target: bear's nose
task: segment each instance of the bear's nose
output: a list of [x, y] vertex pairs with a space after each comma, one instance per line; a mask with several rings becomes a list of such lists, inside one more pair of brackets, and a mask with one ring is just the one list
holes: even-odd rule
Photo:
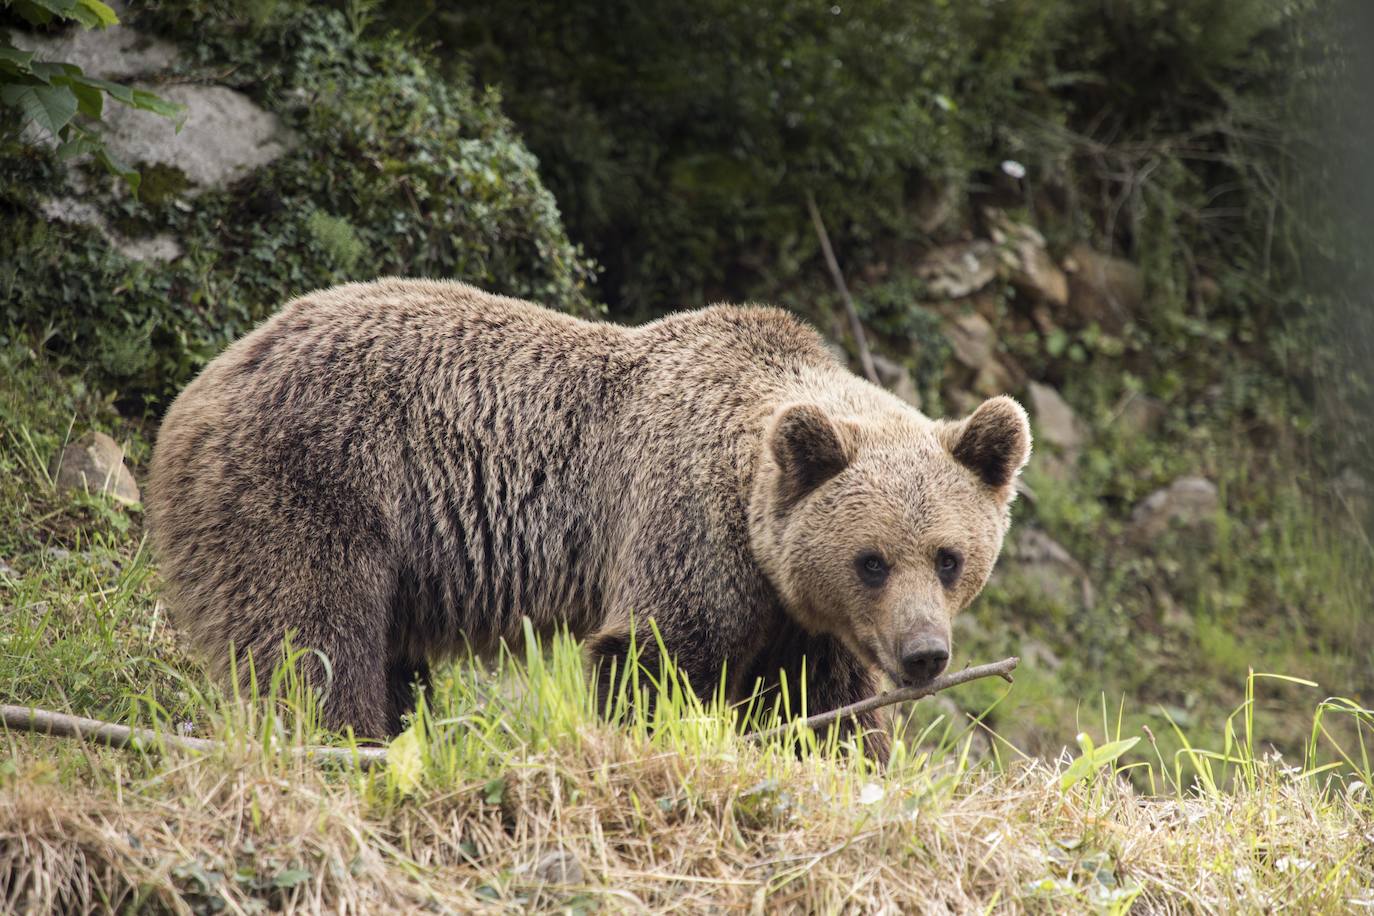
[[944, 642], [933, 638], [927, 638], [911, 642], [903, 648], [902, 667], [907, 683], [913, 686], [919, 686], [930, 681], [943, 671], [949, 659], [948, 647]]

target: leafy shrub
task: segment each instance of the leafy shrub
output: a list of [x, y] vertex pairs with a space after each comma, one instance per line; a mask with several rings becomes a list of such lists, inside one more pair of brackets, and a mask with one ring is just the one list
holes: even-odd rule
[[[570, 231], [605, 265], [603, 295], [626, 313], [660, 312], [756, 284], [778, 265], [815, 252], [803, 201], [812, 192], [835, 231], [854, 241], [911, 232], [905, 201], [921, 176], [961, 182], [984, 153], [987, 132], [1021, 93], [1014, 80], [1038, 41], [1044, 17], [1037, 3], [962, 4], [933, 0], [887, 0], [851, 5], [779, 0], [707, 0], [695, 3], [515, 0], [466, 4], [435, 13], [423, 27], [469, 61], [481, 81], [501, 86], [509, 109], [540, 161], [569, 218]], [[397, 3], [393, 15], [402, 22], [416, 7]]]
[[284, 156], [230, 188], [185, 197], [185, 177], [166, 167], [150, 169], [141, 197], [101, 193], [93, 198], [112, 227], [129, 236], [167, 231], [186, 252], [171, 263], [136, 262], [115, 251], [98, 231], [46, 219], [39, 206], [48, 198], [75, 194], [73, 179], [50, 155], [11, 141], [1, 149], [0, 216], [8, 230], [0, 240], [0, 322], [41, 329], [52, 348], [83, 355], [124, 392], [159, 399], [189, 377], [201, 364], [292, 295], [335, 283], [390, 274], [453, 277], [574, 311], [593, 310], [585, 290], [592, 266], [566, 238], [554, 199], [539, 181], [535, 161], [501, 113], [495, 93], [476, 93], [464, 79], [440, 79], [400, 38], [358, 38], [340, 12], [289, 6], [270, 30], [251, 31], [210, 12], [158, 11], [150, 24], [201, 36], [185, 76], [230, 75], [232, 83], [281, 116], [296, 140]]

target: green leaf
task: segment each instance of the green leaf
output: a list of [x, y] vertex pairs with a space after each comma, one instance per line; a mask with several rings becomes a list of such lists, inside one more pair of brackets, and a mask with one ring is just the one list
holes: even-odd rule
[[184, 119], [186, 110], [184, 105], [162, 99], [154, 93], [98, 78], [82, 76], [82, 81], [92, 87], [102, 90], [117, 101], [177, 121], [178, 131]]
[[80, 68], [74, 65], [62, 62], [44, 61], [34, 60], [30, 66], [30, 74], [45, 84], [56, 85], [72, 78], [78, 78], [82, 76], [82, 72]]
[[311, 877], [311, 873], [303, 869], [294, 868], [284, 870], [276, 875], [273, 880], [273, 885], [278, 888], [287, 889], [295, 887], [307, 880]]
[[96, 158], [108, 171], [124, 180], [134, 194], [137, 194], [142, 179], [138, 172], [110, 153], [107, 148], [96, 139], [92, 137], [90, 141], [96, 145], [92, 151]]
[[1066, 790], [1081, 781], [1086, 781], [1102, 768], [1110, 764], [1137, 744], [1141, 738], [1136, 737], [1110, 742], [1100, 747], [1095, 747], [1091, 737], [1085, 733], [1080, 733], [1077, 738], [1082, 754], [1072, 762], [1061, 777], [1061, 790]]
[[76, 97], [81, 114], [94, 119], [98, 119], [102, 116], [104, 95], [99, 89], [90, 85], [82, 79], [70, 79], [65, 83]]
[[120, 23], [118, 17], [112, 8], [99, 0], [78, 0], [77, 7], [89, 12], [98, 21], [100, 29]]
[[387, 751], [387, 780], [397, 792], [403, 795], [410, 795], [420, 784], [424, 769], [423, 750], [421, 738], [416, 725], [412, 725], [390, 742]]
[[13, 46], [6, 36], [0, 35], [0, 71], [14, 75], [24, 75], [30, 73], [30, 65], [34, 56], [33, 52], [22, 50]]
[[491, 780], [485, 785], [484, 792], [484, 799], [487, 804], [498, 805], [502, 804], [504, 798], [506, 787], [506, 782], [503, 776]]
[[78, 110], [77, 98], [69, 88], [26, 83], [0, 86], [0, 101], [20, 109], [25, 121], [33, 121], [57, 139], [61, 130], [69, 123]]

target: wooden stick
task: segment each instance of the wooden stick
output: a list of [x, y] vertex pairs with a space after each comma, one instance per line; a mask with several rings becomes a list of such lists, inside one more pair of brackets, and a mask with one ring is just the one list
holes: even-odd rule
[[1009, 683], [1013, 682], [1012, 673], [1019, 663], [1019, 657], [1011, 657], [1001, 661], [967, 668], [954, 672], [948, 672], [921, 686], [905, 687], [859, 701], [841, 708], [811, 716], [799, 722], [794, 721], [774, 728], [746, 733], [745, 738], [759, 740], [785, 733], [799, 725], [814, 729], [826, 726], [844, 717], [855, 716], [886, 706], [902, 702], [917, 700], [973, 680], [994, 676], [1000, 676]]
[[822, 249], [827, 266], [845, 307], [859, 354], [862, 367], [866, 376], [871, 383], [882, 386], [866, 340], [866, 336], [854, 303], [835, 255], [823, 220], [812, 193], [808, 191], [806, 195], [807, 207]]
[[[135, 728], [83, 717], [23, 706], [0, 705], [0, 721], [8, 729], [62, 737], [84, 739], [116, 748], [132, 747], [154, 749], [160, 746], [203, 752], [223, 747], [225, 742], [212, 739], [189, 737], [142, 728]], [[309, 759], [356, 763], [365, 768], [385, 762], [386, 747], [337, 747], [309, 746], [293, 750], [296, 755]]]
[[[8, 729], [59, 737], [83, 739], [116, 748], [132, 747], [150, 750], [165, 747], [201, 752], [216, 750], [225, 746], [224, 741], [184, 736], [142, 728], [137, 728], [31, 707], [0, 704], [0, 722]], [[814, 729], [828, 725], [846, 716], [854, 716], [895, 703], [916, 700], [973, 680], [997, 675], [1009, 682], [1020, 658], [1012, 657], [1002, 661], [968, 668], [940, 676], [923, 686], [902, 688], [771, 729], [746, 733], [745, 738], [758, 740], [785, 733], [798, 725]], [[386, 747], [342, 747], [308, 746], [292, 750], [295, 755], [311, 760], [356, 764], [364, 768], [386, 764]]]

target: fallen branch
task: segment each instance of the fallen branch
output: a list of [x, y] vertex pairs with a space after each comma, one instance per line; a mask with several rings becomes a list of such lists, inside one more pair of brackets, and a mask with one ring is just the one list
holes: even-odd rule
[[[184, 750], [206, 752], [224, 747], [225, 743], [218, 740], [183, 736], [144, 728], [135, 728], [83, 717], [23, 706], [0, 705], [0, 721], [9, 729], [60, 737], [83, 739], [116, 748], [132, 747], [146, 749], [168, 747]], [[356, 763], [365, 768], [385, 762], [386, 747], [340, 747], [308, 746], [294, 749], [293, 753], [306, 759]]]
[[793, 728], [800, 726], [816, 729], [829, 725], [842, 718], [856, 716], [888, 705], [920, 699], [973, 680], [994, 676], [998, 676], [1010, 683], [1013, 679], [1011, 674], [1019, 662], [1019, 657], [1011, 657], [1001, 661], [967, 668], [954, 672], [948, 672], [921, 686], [904, 687], [833, 710], [811, 716], [799, 722], [795, 721], [773, 728], [746, 733], [745, 738], [760, 740], [786, 733]]
[[[59, 737], [83, 739], [116, 748], [156, 749], [162, 747], [202, 752], [225, 748], [225, 742], [115, 724], [99, 720], [24, 706], [0, 705], [0, 720], [7, 729]], [[799, 725], [814, 729], [828, 725], [846, 716], [854, 716], [895, 703], [916, 700], [973, 680], [998, 675], [1009, 682], [1019, 659], [1013, 658], [943, 674], [924, 686], [902, 688], [775, 728], [747, 733], [744, 737], [757, 740], [784, 733]], [[364, 768], [386, 764], [386, 747], [345, 747], [307, 746], [291, 751], [294, 755], [310, 760], [356, 764]]]
[[823, 220], [812, 193], [808, 191], [806, 197], [807, 206], [828, 268], [843, 302], [856, 343], [862, 367], [868, 380], [874, 384], [882, 386], [866, 340], [866, 336], [854, 303], [835, 255]]

